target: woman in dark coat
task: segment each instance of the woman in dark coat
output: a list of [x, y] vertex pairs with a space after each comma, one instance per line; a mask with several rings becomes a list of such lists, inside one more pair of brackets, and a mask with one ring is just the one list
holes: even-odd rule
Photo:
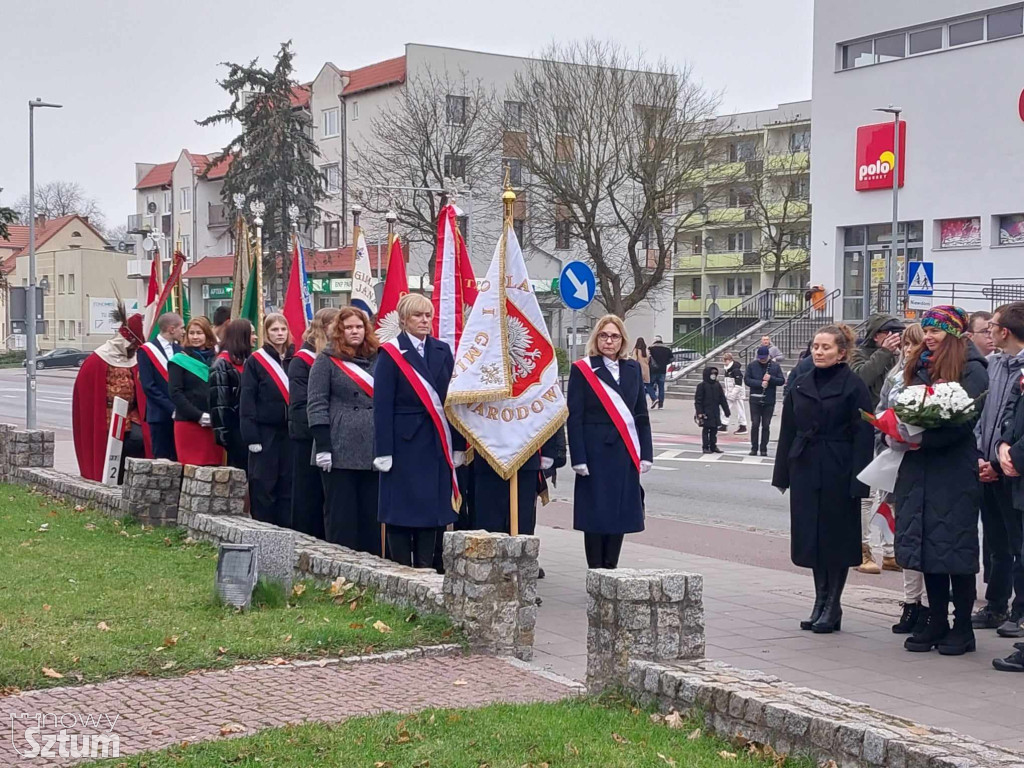
[[197, 317], [190, 320], [186, 326], [183, 350], [172, 357], [168, 364], [168, 387], [170, 398], [174, 405], [174, 429], [176, 454], [180, 463], [201, 466], [221, 466], [224, 461], [224, 449], [217, 444], [212, 427], [210, 397], [209, 368], [213, 358], [217, 340], [209, 321], [204, 317]]
[[[587, 345], [588, 357], [572, 365], [568, 384], [568, 434], [572, 468], [577, 474], [574, 491], [574, 529], [583, 531], [588, 568], [617, 568], [624, 534], [642, 531], [644, 527], [643, 493], [639, 474], [649, 471], [653, 463], [653, 444], [641, 371], [638, 362], [626, 358], [628, 342], [623, 321], [615, 315], [605, 315], [595, 326]], [[639, 445], [627, 444], [598, 393], [602, 392], [614, 402], [616, 398], [608, 394], [609, 389], [632, 417]]]
[[290, 442], [288, 435], [288, 377], [286, 373], [293, 351], [289, 341], [290, 335], [286, 319], [280, 314], [268, 314], [264, 321], [265, 344], [246, 360], [242, 373], [239, 414], [242, 437], [249, 450], [248, 476], [252, 518], [284, 527], [291, 527], [291, 498], [292, 488]]
[[377, 520], [379, 474], [373, 469], [373, 373], [377, 363], [379, 343], [366, 315], [355, 307], [344, 307], [328, 329], [328, 343], [310, 370], [307, 411], [310, 429], [315, 439], [315, 465], [320, 473], [326, 502], [323, 524], [327, 541], [381, 556], [381, 527]]
[[[400, 300], [397, 309], [403, 332], [381, 349], [374, 375], [374, 467], [381, 472], [378, 521], [386, 524], [387, 544], [393, 561], [419, 568], [432, 568], [437, 529], [456, 521], [458, 504], [453, 488], [453, 472], [432, 416], [392, 354], [399, 356], [430, 385], [443, 405], [454, 366], [453, 354], [447, 344], [430, 336], [433, 310], [429, 300], [418, 294], [408, 294]], [[464, 461], [465, 441], [459, 433], [449, 428], [453, 464], [458, 468]], [[448, 425], [442, 411], [441, 426]]]
[[327, 344], [327, 329], [339, 312], [335, 307], [321, 308], [315, 315], [305, 332], [301, 348], [295, 352], [288, 369], [289, 388], [288, 425], [291, 442], [292, 480], [294, 488], [302, 489], [300, 493], [292, 493], [291, 514], [292, 527], [297, 531], [319, 538], [324, 538], [324, 497], [320, 471], [314, 461], [314, 439], [307, 419], [308, 385], [311, 369], [318, 355]]
[[[978, 473], [979, 453], [973, 431], [973, 422], [924, 430], [919, 449], [908, 450], [901, 463], [893, 495], [896, 514], [895, 556], [900, 566], [923, 572], [929, 607], [927, 624], [904, 641], [908, 651], [925, 652], [937, 647], [942, 655], [959, 655], [976, 649], [971, 617], [976, 595], [976, 575], [979, 570], [978, 516], [982, 493]], [[963, 335], [969, 326], [967, 312], [953, 306], [937, 306], [927, 311], [921, 321], [925, 341], [908, 355], [904, 376], [906, 387], [957, 380], [971, 398], [976, 398], [988, 389], [987, 361]], [[948, 620], [950, 596], [956, 611], [952, 631]]]
[[220, 351], [211, 368], [210, 377], [210, 398], [212, 426], [217, 444], [226, 450], [227, 466], [243, 470], [248, 470], [248, 448], [241, 435], [239, 419], [239, 406], [242, 374], [245, 362], [252, 353], [252, 325], [247, 319], [231, 320], [224, 329], [219, 347]]
[[720, 453], [724, 452], [717, 447], [717, 435], [722, 422], [720, 412], [724, 411], [726, 418], [730, 418], [730, 410], [724, 388], [718, 380], [718, 369], [714, 366], [706, 366], [703, 372], [703, 381], [697, 385], [695, 392], [695, 420], [702, 428], [702, 453]]
[[798, 379], [785, 397], [772, 485], [783, 490], [790, 489], [791, 559], [796, 566], [812, 568], [816, 597], [809, 620], [801, 622], [801, 629], [827, 634], [841, 629], [841, 599], [849, 568], [861, 564], [860, 499], [869, 496], [870, 489], [855, 478], [873, 458], [873, 429], [861, 416], [861, 410], [870, 412], [870, 393], [860, 377], [853, 373], [846, 362], [855, 343], [853, 332], [844, 325], [820, 328], [812, 343], [813, 369]]

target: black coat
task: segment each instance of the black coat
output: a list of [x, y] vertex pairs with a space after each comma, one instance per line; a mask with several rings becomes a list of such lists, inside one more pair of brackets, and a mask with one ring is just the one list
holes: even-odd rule
[[210, 380], [210, 411], [212, 424], [217, 444], [227, 449], [242, 444], [239, 421], [240, 373], [229, 360], [217, 357], [211, 367]]
[[[179, 365], [171, 363], [168, 367], [170, 397], [174, 406], [174, 421], [199, 422], [202, 415], [210, 413], [210, 382], [203, 380], [190, 371]], [[184, 353], [200, 361], [208, 366], [213, 356], [213, 351], [203, 352], [189, 347]]]
[[[1002, 414], [1001, 423], [1000, 442], [1007, 443], [1010, 447], [1010, 459], [1018, 473], [1024, 476], [1024, 398], [1022, 394], [1021, 381], [1019, 376], [1011, 388], [1011, 394]], [[1006, 478], [1010, 484], [1013, 507], [1019, 511], [1024, 510], [1024, 482], [1021, 477]], [[996, 470], [1001, 473], [999, 465], [995, 464]]]
[[[785, 377], [778, 363], [770, 360], [764, 363], [755, 360], [748, 364], [745, 373], [745, 382], [750, 391], [749, 399], [753, 402], [759, 402], [765, 406], [774, 406], [776, 402], [776, 389], [785, 384]], [[766, 371], [769, 376], [768, 386], [761, 385]]]
[[[308, 441], [313, 440], [307, 417], [308, 385], [311, 365], [298, 355], [294, 355], [287, 369], [289, 380], [289, 397], [288, 414], [289, 434], [292, 439]], [[307, 350], [315, 354], [314, 348], [309, 343], [303, 343], [301, 349]]]
[[[262, 435], [266, 430], [286, 432], [288, 421], [287, 404], [274, 380], [253, 354], [245, 362], [241, 379], [239, 406], [239, 416], [241, 435], [246, 445], [261, 444], [263, 440]], [[287, 371], [291, 357], [291, 348], [283, 360], [269, 343], [262, 348]]]
[[860, 499], [869, 496], [869, 488], [855, 478], [873, 458], [873, 430], [859, 412], [870, 408], [870, 394], [862, 380], [843, 362], [834, 368], [820, 374], [812, 371], [799, 378], [785, 397], [772, 483], [775, 487], [790, 490], [791, 541], [791, 559], [796, 566], [818, 568], [839, 568], [858, 565], [861, 561]]
[[[643, 497], [639, 475], [623, 440], [597, 395], [577, 367], [573, 365], [570, 372], [567, 397], [568, 407], [568, 439], [572, 466], [586, 464], [590, 475], [576, 477], [574, 491], [574, 528], [588, 533], [621, 534], [642, 531], [644, 527]], [[653, 461], [653, 444], [644, 386], [640, 366], [635, 360], [619, 360], [619, 383], [615, 381], [600, 355], [586, 359], [600, 379], [618, 391], [626, 405], [631, 408], [639, 439], [641, 460]]]
[[[922, 435], [921, 448], [907, 452], [901, 464], [893, 495], [896, 511], [895, 555], [900, 566], [925, 573], [948, 574], [976, 574], [979, 569], [978, 517], [982, 494], [978, 471], [979, 452], [971, 423], [926, 430]], [[967, 361], [959, 383], [971, 397], [979, 397], [988, 387], [987, 363], [973, 345], [968, 345]], [[914, 384], [932, 384], [928, 369], [922, 367], [916, 371]]]
[[709, 366], [704, 369], [702, 382], [697, 385], [695, 393], [695, 414], [704, 417], [702, 426], [711, 427], [718, 427], [722, 422], [720, 417], [723, 410], [727, 418], [731, 415], [724, 389], [717, 379], [712, 380], [711, 376], [712, 372], [717, 373], [718, 369], [713, 366]]
[[[147, 355], [148, 350], [141, 350], [137, 355], [139, 381], [145, 393], [146, 399], [146, 411], [144, 415], [147, 423], [171, 422], [173, 416], [174, 406], [169, 394], [169, 371], [166, 379]], [[154, 353], [160, 356], [165, 368], [168, 360], [160, 343], [157, 339], [152, 345], [157, 349]], [[181, 351], [181, 347], [176, 343], [172, 343], [172, 352], [176, 354]]]

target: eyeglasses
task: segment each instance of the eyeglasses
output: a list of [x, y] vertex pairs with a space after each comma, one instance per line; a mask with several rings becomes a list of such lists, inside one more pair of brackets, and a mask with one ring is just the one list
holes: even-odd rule
[[599, 340], [606, 341], [621, 341], [622, 337], [620, 334], [612, 333], [600, 332], [597, 337]]

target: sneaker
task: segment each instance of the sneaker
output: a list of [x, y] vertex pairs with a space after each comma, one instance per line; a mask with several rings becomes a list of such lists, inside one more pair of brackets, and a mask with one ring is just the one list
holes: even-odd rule
[[883, 556], [882, 570], [889, 571], [902, 572], [903, 569], [897, 563], [894, 556]]
[[1010, 617], [1005, 609], [997, 609], [990, 605], [986, 605], [971, 616], [971, 622], [973, 627], [979, 629], [994, 629], [999, 628], [1007, 622]]
[[1024, 672], [1024, 650], [1018, 649], [1004, 659], [995, 658], [992, 662], [993, 667], [998, 671], [1017, 672]]
[[1024, 637], [1024, 616], [1022, 616], [1022, 612], [1018, 610], [1013, 610], [1005, 621], [997, 627], [997, 634], [1002, 637], [1013, 638], [1020, 638]]
[[740, 425], [736, 432], [733, 434], [744, 434], [748, 431], [746, 426], [744, 425]]
[[881, 570], [874, 558], [869, 546], [862, 544], [862, 563], [857, 569], [859, 572], [873, 575], [879, 575]]

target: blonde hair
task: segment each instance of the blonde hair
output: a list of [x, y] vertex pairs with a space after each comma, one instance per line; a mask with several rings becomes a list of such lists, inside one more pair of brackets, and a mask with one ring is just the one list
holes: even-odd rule
[[317, 311], [305, 332], [303, 336], [303, 341], [312, 344], [317, 353], [321, 352], [327, 346], [329, 328], [332, 323], [338, 314], [339, 310], [333, 307], [324, 307]]
[[597, 337], [607, 323], [615, 325], [622, 337], [621, 344], [616, 356], [617, 359], [624, 359], [629, 355], [625, 352], [629, 347], [629, 339], [622, 319], [613, 314], [606, 314], [600, 318], [595, 325], [587, 342], [586, 349], [587, 356], [601, 356], [603, 353], [599, 351], [597, 343]]
[[264, 343], [269, 343], [269, 331], [272, 326], [279, 323], [284, 325], [289, 331], [289, 335], [283, 347], [287, 349], [291, 340], [290, 328], [286, 318], [282, 313], [270, 313], [264, 316], [263, 331]]
[[912, 323], [907, 325], [902, 334], [902, 346], [905, 348], [908, 344], [912, 346], [916, 346], [923, 343], [924, 337], [923, 329], [920, 323]]
[[403, 329], [405, 328], [405, 322], [414, 314], [426, 312], [433, 314], [433, 306], [430, 300], [420, 294], [409, 293], [401, 298], [398, 303], [397, 308], [400, 323]]

